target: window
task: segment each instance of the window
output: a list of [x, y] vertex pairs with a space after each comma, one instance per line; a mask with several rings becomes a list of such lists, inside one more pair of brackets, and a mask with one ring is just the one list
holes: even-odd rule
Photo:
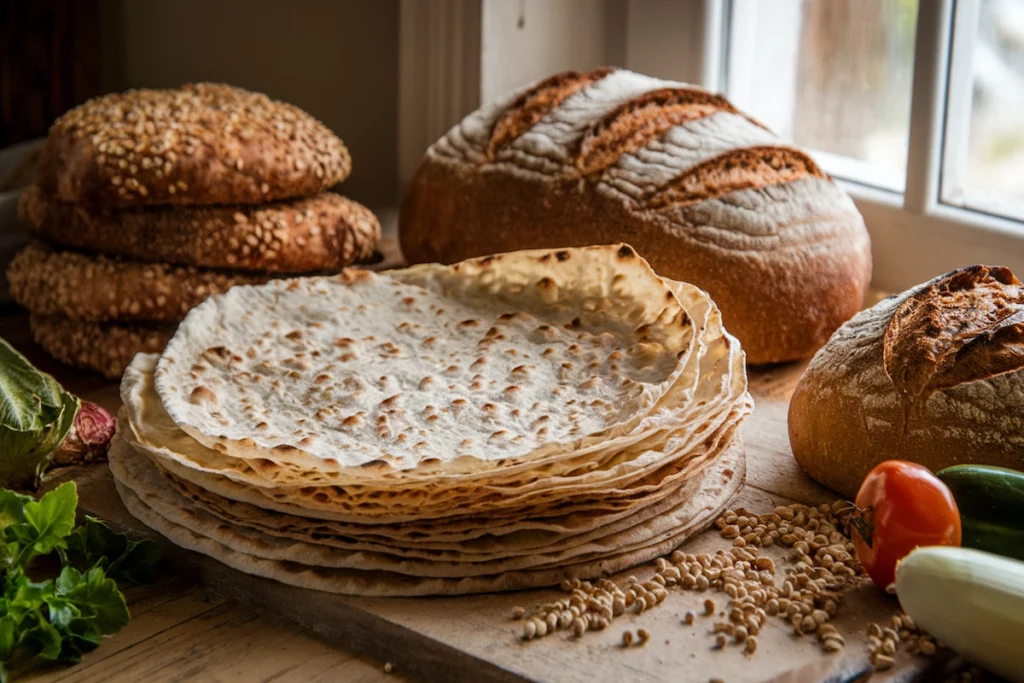
[[981, 0], [957, 5], [953, 41], [953, 68], [950, 75], [945, 153], [942, 183], [942, 200], [950, 204], [1024, 220], [1024, 104], [1024, 0]]
[[905, 181], [910, 122], [910, 101], [917, 0], [776, 0], [772, 2], [738, 0], [732, 4], [726, 83], [731, 100], [784, 137], [813, 152], [836, 172], [867, 184], [902, 192]]
[[[717, 71], [678, 62], [687, 55], [668, 43], [645, 46], [643, 64], [625, 66], [700, 84], [725, 94], [737, 105], [810, 152], [853, 196], [872, 235], [876, 285], [896, 291], [969, 263], [1004, 264], [1024, 274], [1024, 88], [1024, 0], [695, 0], [683, 3], [686, 16], [673, 16], [692, 40], [695, 26], [704, 50], [689, 49], [707, 64], [721, 64]], [[630, 21], [639, 20], [648, 26], [666, 22], [667, 3], [660, 0], [630, 0]], [[667, 55], [660, 62], [649, 57], [660, 49]]]

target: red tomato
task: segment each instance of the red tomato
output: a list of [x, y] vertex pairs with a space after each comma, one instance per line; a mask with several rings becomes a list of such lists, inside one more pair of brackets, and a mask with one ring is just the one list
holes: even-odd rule
[[959, 546], [961, 542], [961, 524], [958, 508], [948, 487], [925, 467], [911, 462], [892, 460], [881, 463], [869, 473], [862, 484], [855, 501], [858, 509], [852, 521], [851, 532], [858, 559], [878, 587], [885, 589], [894, 583], [896, 564], [918, 546], [943, 545]]

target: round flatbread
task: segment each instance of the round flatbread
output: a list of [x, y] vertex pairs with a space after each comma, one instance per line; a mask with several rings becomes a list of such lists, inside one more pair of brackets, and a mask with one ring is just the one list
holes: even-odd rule
[[[119, 495], [131, 514], [178, 545], [214, 558], [240, 571], [300, 587], [328, 592], [370, 596], [409, 596], [450, 595], [517, 590], [555, 584], [566, 578], [590, 579], [610, 575], [669, 553], [691, 537], [709, 526], [728, 504], [745, 480], [745, 468], [741, 444], [737, 443], [732, 456], [722, 459], [720, 468], [708, 469], [697, 494], [691, 497], [677, 517], [687, 520], [673, 531], [654, 536], [649, 543], [575, 562], [538, 569], [508, 570], [492, 564], [496, 573], [464, 577], [428, 577], [405, 574], [380, 568], [360, 569], [321, 566], [314, 562], [332, 556], [321, 548], [263, 538], [193, 516], [191, 511], [173, 507], [166, 508], [167, 518], [145, 502], [126, 483], [116, 480]], [[398, 560], [390, 568], [412, 566], [408, 561]], [[375, 560], [379, 567], [390, 566], [382, 556]], [[335, 565], [342, 554], [334, 553]]]
[[348, 270], [339, 275], [237, 287], [209, 299], [191, 312], [161, 355], [138, 355], [121, 383], [123, 404], [111, 465], [123, 500], [133, 514], [174, 541], [250, 573], [328, 591], [373, 595], [451, 594], [541, 586], [574, 576], [594, 578], [664, 555], [715, 518], [741, 484], [745, 467], [738, 427], [751, 408], [741, 348], [721, 327], [720, 314], [705, 292], [660, 278], [626, 245], [512, 253], [446, 266], [432, 265], [378, 274]]
[[[565, 456], [590, 444], [607, 443], [630, 432], [674, 386], [685, 368], [694, 335], [692, 322], [669, 287], [626, 245], [557, 252], [518, 252], [451, 266], [422, 267], [380, 275], [349, 270], [341, 278], [309, 278], [234, 289], [189, 313], [158, 362], [154, 380], [162, 403], [171, 419], [199, 443], [236, 457], [301, 462], [311, 470], [341, 466], [369, 473], [435, 469], [461, 473]], [[663, 418], [671, 422], [677, 414], [666, 410]]]

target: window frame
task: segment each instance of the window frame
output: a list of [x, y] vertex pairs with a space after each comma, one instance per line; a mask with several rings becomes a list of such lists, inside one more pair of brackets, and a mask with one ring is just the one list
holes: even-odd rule
[[[962, 132], [969, 123], [970, 110], [955, 106], [965, 89], [971, 87], [969, 41], [954, 31], [957, 21], [977, 12], [978, 0], [921, 0], [915, 39], [909, 146], [904, 192], [880, 189], [841, 175], [843, 169], [824, 155], [816, 155], [854, 199], [873, 239], [874, 285], [884, 289], [901, 290], [955, 268], [976, 263], [1001, 264], [1024, 274], [1024, 222], [943, 200], [943, 180], [949, 188], [952, 176], [943, 177], [943, 160], [950, 161], [963, 152], [949, 131]], [[647, 44], [645, 54], [663, 54], [661, 59], [647, 57], [642, 63], [630, 60], [629, 38], [639, 39], [643, 30], [629, 30], [625, 67], [667, 77], [679, 78], [727, 95], [732, 31], [736, 21], [734, 0], [692, 0], [675, 4], [672, 20], [685, 23], [691, 39], [699, 42], [687, 52], [703, 56], [701, 69], [669, 62], [680, 57], [679, 50], [666, 45], [662, 52]], [[629, 0], [629, 19], [642, 26], [665, 24], [666, 0]], [[718, 68], [703, 68], [708, 64], [716, 64]]]

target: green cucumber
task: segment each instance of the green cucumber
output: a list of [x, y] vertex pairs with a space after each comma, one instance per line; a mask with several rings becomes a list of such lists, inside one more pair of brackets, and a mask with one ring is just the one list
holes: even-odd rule
[[1018, 559], [1024, 560], [1024, 472], [999, 467], [979, 465], [956, 465], [941, 470], [936, 474], [950, 489], [960, 511], [962, 530], [962, 545]]

